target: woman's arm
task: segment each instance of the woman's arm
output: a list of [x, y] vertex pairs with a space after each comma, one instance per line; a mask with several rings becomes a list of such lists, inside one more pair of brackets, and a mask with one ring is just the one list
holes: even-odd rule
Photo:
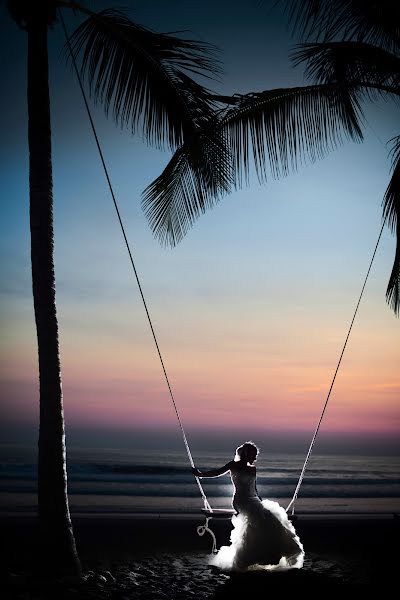
[[234, 461], [230, 461], [230, 462], [220, 468], [206, 471], [202, 472], [196, 468], [192, 469], [192, 473], [197, 477], [202, 478], [211, 478], [220, 476], [228, 472], [231, 468], [232, 462]]

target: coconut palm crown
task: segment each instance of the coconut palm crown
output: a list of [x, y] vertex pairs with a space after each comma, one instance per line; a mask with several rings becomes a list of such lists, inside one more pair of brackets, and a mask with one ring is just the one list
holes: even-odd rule
[[[202, 178], [196, 177], [196, 166], [192, 161], [192, 145], [186, 143], [178, 149], [163, 172], [143, 193], [143, 207], [155, 236], [164, 244], [174, 245], [180, 241], [201, 214], [229, 192], [248, 182], [250, 163], [254, 165], [259, 181], [285, 176], [302, 164], [320, 159], [347, 139], [360, 143], [363, 139], [362, 129], [366, 122], [363, 112], [363, 103], [385, 99], [398, 102], [400, 70], [400, 6], [388, 0], [377, 2], [370, 0], [291, 0], [285, 4], [295, 30], [304, 36], [304, 42], [294, 52], [294, 64], [305, 63], [310, 86], [270, 90], [231, 97], [215, 96], [220, 107], [203, 129], [208, 138], [216, 137], [215, 144], [225, 147], [214, 174], [211, 159], [209, 170], [203, 165]], [[383, 212], [389, 226], [397, 234], [397, 245], [394, 262], [386, 294], [388, 302], [398, 316], [400, 306], [400, 136], [392, 139], [392, 176], [383, 201]], [[221, 163], [226, 158], [228, 162], [223, 170]]]

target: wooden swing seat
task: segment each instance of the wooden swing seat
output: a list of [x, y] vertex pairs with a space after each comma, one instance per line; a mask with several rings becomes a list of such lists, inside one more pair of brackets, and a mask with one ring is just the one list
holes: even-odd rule
[[212, 511], [208, 509], [202, 508], [201, 511], [206, 517], [221, 519], [231, 519], [233, 515], [237, 514], [235, 510], [233, 509], [212, 509]]

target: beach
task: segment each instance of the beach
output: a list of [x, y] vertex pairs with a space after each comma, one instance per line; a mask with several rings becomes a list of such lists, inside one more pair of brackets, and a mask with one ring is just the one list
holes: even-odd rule
[[[328, 594], [342, 592], [346, 595], [370, 592], [381, 593], [389, 590], [394, 581], [396, 573], [395, 559], [400, 520], [396, 515], [298, 515], [294, 523], [305, 549], [305, 563], [303, 568], [280, 572], [257, 571], [242, 573], [224, 573], [208, 564], [211, 550], [211, 538], [206, 534], [200, 538], [195, 529], [205, 521], [201, 515], [142, 515], [94, 514], [73, 516], [74, 532], [84, 572], [83, 580], [55, 579], [50, 575], [40, 578], [32, 572], [32, 559], [36, 542], [36, 519], [31, 515], [1, 515], [0, 522], [3, 545], [7, 550], [3, 563], [4, 569], [2, 597], [16, 599], [97, 599], [174, 599], [195, 598], [216, 599], [251, 597], [264, 598], [273, 593], [293, 593], [315, 597], [320, 593]], [[213, 520], [211, 525], [216, 535], [218, 546], [229, 543], [230, 520]]]
[[[50, 572], [42, 579], [33, 570], [33, 558], [37, 553], [36, 517], [37, 497], [36, 459], [32, 452], [12, 449], [5, 454], [0, 472], [0, 533], [5, 551], [2, 597], [18, 600], [74, 600], [182, 599], [186, 598], [211, 599], [265, 597], [271, 593], [328, 594], [335, 590], [354, 595], [372, 590], [379, 593], [390, 588], [395, 572], [394, 561], [399, 533], [399, 457], [314, 456], [297, 503], [294, 524], [306, 552], [303, 569], [278, 572], [224, 573], [209, 565], [212, 547], [211, 535], [197, 536], [197, 527], [204, 524], [198, 491], [183, 452], [160, 454], [117, 450], [105, 453], [99, 450], [70, 453], [69, 470], [69, 501], [76, 542], [84, 573], [81, 581], [55, 579]], [[269, 455], [258, 466], [258, 490], [263, 497], [273, 498], [286, 508], [295, 486], [303, 459], [301, 455]], [[232, 484], [228, 476], [202, 481], [213, 508], [230, 507]], [[228, 544], [232, 526], [229, 519], [212, 519], [210, 525], [216, 536], [218, 547]], [[201, 465], [218, 466], [226, 460], [225, 454], [211, 456], [199, 453], [198, 460]]]

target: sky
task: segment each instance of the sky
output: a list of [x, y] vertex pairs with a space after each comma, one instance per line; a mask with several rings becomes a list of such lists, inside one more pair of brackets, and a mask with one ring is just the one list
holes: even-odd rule
[[[390, 178], [389, 141], [397, 132], [398, 113], [390, 103], [380, 103], [366, 109], [367, 121], [364, 144], [346, 143], [328, 157], [285, 178], [262, 186], [253, 177], [249, 187], [231, 194], [200, 219], [176, 249], [164, 249], [153, 237], [139, 204], [142, 191], [160, 174], [171, 154], [150, 147], [106, 118], [100, 106], [92, 110], [138, 271], [186, 433], [198, 446], [250, 438], [292, 449], [294, 440], [308, 443], [318, 422], [382, 223], [382, 199]], [[63, 38], [58, 24], [49, 34], [49, 48], [53, 160], [56, 282], [67, 440], [76, 445], [93, 444], [181, 444], [179, 430], [76, 81], [62, 54]], [[0, 415], [3, 440], [9, 443], [34, 442], [38, 433], [38, 363], [31, 291], [26, 90], [26, 38], [0, 6], [0, 54], [3, 89], [0, 114], [0, 302], [1, 318]], [[385, 294], [396, 246], [391, 231], [385, 229], [318, 439], [320, 446], [339, 451], [345, 443], [355, 451], [371, 447], [397, 452], [400, 429], [399, 322], [386, 303]], [[304, 84], [302, 67], [294, 69], [288, 55], [297, 39], [290, 33], [282, 7], [271, 2], [208, 1], [199, 2], [125, 2], [132, 20], [159, 31], [187, 31], [187, 35], [219, 46], [225, 74], [212, 88], [226, 95]], [[70, 31], [80, 22], [76, 16], [65, 15]], [[101, 1], [90, 3], [99, 9], [113, 4]]]

